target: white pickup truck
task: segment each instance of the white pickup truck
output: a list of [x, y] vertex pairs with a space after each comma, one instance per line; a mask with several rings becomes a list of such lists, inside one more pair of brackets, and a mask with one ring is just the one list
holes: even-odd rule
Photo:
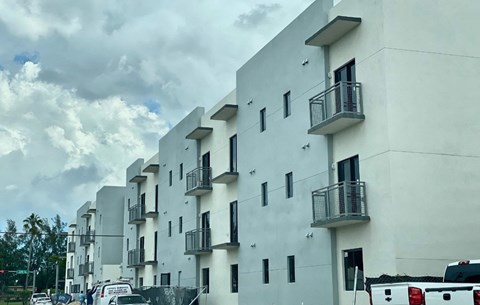
[[471, 260], [469, 261], [460, 261], [449, 264], [446, 268], [442, 283], [426, 282], [407, 282], [384, 284], [377, 284], [371, 285], [370, 292], [370, 304], [373, 305], [480, 305], [480, 260]]

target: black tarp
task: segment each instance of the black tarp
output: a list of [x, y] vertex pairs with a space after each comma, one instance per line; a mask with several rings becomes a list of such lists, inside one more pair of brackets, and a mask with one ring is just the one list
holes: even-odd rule
[[365, 283], [367, 292], [370, 291], [370, 286], [374, 284], [400, 283], [401, 282], [443, 282], [443, 277], [425, 276], [416, 276], [400, 275], [392, 276], [384, 274], [379, 277], [373, 278], [367, 277]]
[[[153, 287], [142, 289], [135, 289], [134, 292], [142, 295], [145, 299], [150, 301], [150, 305], [189, 305], [192, 300], [197, 296], [199, 290], [197, 288], [183, 287], [163, 286], [161, 287]], [[198, 299], [192, 304], [194, 305], [198, 305]]]

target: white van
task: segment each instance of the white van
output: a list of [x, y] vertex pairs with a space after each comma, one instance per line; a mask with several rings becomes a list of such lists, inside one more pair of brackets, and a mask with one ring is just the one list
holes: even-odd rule
[[95, 286], [94, 291], [93, 297], [94, 301], [93, 305], [108, 305], [113, 296], [118, 295], [123, 295], [132, 294], [132, 288], [130, 284], [125, 282], [111, 282], [105, 283]]

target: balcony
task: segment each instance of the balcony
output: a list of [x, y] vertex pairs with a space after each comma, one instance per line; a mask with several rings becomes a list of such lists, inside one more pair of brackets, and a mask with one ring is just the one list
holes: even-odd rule
[[193, 170], [186, 175], [186, 191], [185, 195], [190, 196], [200, 196], [204, 194], [212, 191], [211, 174], [211, 167], [201, 167]]
[[84, 234], [80, 236], [80, 245], [83, 246], [89, 246], [90, 243], [94, 243], [95, 239], [95, 231], [93, 230], [89, 230]]
[[79, 270], [78, 274], [81, 276], [84, 276], [85, 274], [85, 266], [84, 264], [80, 264], [79, 266]]
[[70, 254], [71, 253], [75, 252], [75, 242], [73, 241], [69, 242], [68, 241], [67, 250]]
[[157, 262], [156, 258], [149, 260], [146, 259], [145, 249], [140, 248], [138, 249], [133, 249], [128, 251], [128, 257], [127, 264], [128, 262], [128, 267], [132, 268], [135, 267], [141, 267], [147, 265], [155, 265]]
[[333, 86], [310, 99], [310, 127], [308, 134], [325, 135], [334, 134], [351, 126], [362, 122], [365, 118], [363, 111], [363, 106], [361, 96], [361, 83], [347, 82], [342, 81], [337, 83]]
[[94, 272], [94, 263], [92, 262], [85, 262], [85, 264], [83, 266], [83, 272], [84, 276], [88, 276], [88, 274], [93, 274]]
[[370, 218], [367, 213], [367, 207], [365, 191], [365, 182], [357, 181], [345, 181], [317, 190], [312, 193], [313, 212], [313, 220], [312, 227], [333, 228], [368, 222]]
[[73, 279], [74, 277], [74, 268], [68, 268], [67, 271], [67, 279]]
[[190, 255], [198, 255], [210, 253], [212, 252], [211, 245], [211, 233], [210, 228], [200, 228], [202, 229], [197, 229], [189, 231], [185, 233], [185, 253], [183, 254]]
[[228, 184], [237, 180], [239, 175], [238, 172], [234, 172], [228, 171], [229, 172], [225, 172], [214, 178], [213, 177], [212, 183], [227, 184]]
[[129, 208], [129, 224], [138, 224], [145, 223], [146, 219], [145, 212], [145, 204], [138, 204]]

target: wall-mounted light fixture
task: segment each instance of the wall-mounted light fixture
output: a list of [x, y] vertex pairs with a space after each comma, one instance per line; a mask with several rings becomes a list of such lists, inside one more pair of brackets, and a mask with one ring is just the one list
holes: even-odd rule
[[310, 62], [308, 61], [310, 60], [306, 59], [302, 61], [302, 65], [304, 66]]
[[308, 143], [304, 145], [303, 144], [302, 149], [304, 149], [304, 150], [310, 147], [310, 143]]
[[183, 149], [188, 150], [189, 148], [189, 146], [185, 146], [185, 148]]
[[247, 103], [247, 105], [251, 105], [253, 103], [253, 99], [250, 99]]
[[255, 173], [255, 169], [252, 169], [248, 172], [252, 175]]
[[305, 235], [306, 238], [312, 238], [313, 236], [313, 232], [307, 232]]
[[254, 244], [253, 242], [250, 246], [251, 248], [255, 248], [256, 246], [255, 242]]

